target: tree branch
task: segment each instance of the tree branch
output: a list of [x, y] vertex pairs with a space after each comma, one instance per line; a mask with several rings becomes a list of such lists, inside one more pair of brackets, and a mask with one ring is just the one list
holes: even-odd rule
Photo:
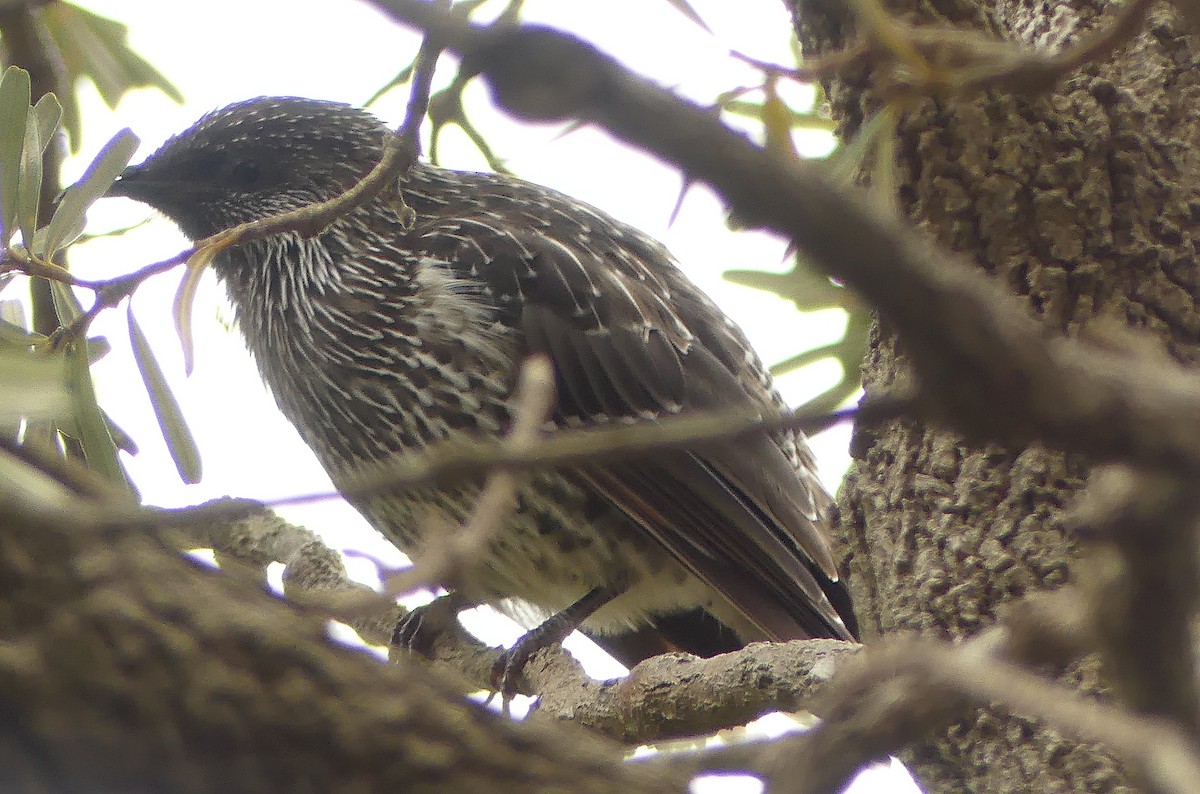
[[1140, 475], [1122, 466], [1109, 466], [1096, 471], [1072, 519], [1091, 548], [1078, 577], [1088, 593], [1093, 631], [1115, 690], [1136, 712], [1172, 719], [1195, 738], [1200, 736], [1200, 700], [1197, 696], [1195, 645], [1192, 628], [1200, 592], [1197, 563], [1200, 558], [1200, 494], [1191, 477]]
[[388, 665], [330, 641], [323, 618], [274, 598], [258, 585], [194, 565], [137, 526], [114, 526], [100, 520], [96, 506], [33, 470], [8, 466], [12, 459], [0, 451], [0, 521], [5, 529], [4, 555], [0, 555], [0, 613], [0, 690], [7, 717], [0, 735], [0, 789], [18, 791], [140, 790], [250, 792], [317, 790], [334, 793], [389, 790], [525, 792], [543, 790], [611, 793], [683, 791], [687, 779], [625, 765], [622, 749], [569, 725], [542, 726], [514, 723], [465, 700], [457, 688], [422, 665], [409, 662]]
[[1012, 663], [1001, 660], [975, 641], [959, 648], [927, 640], [900, 640], [874, 646], [840, 673], [823, 694], [828, 717], [794, 753], [780, 753], [781, 764], [769, 776], [800, 783], [791, 791], [812, 793], [836, 790], [865, 762], [879, 757], [955, 719], [967, 705], [998, 705], [1020, 715], [1035, 718], [1081, 740], [1106, 744], [1141, 772], [1153, 790], [1178, 794], [1193, 791], [1200, 776], [1200, 760], [1196, 747], [1178, 727], [1166, 720], [1133, 716], [1123, 709], [1075, 694]]

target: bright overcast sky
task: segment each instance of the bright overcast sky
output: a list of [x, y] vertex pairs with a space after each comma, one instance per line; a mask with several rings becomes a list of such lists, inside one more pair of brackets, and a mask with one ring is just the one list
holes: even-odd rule
[[[357, 2], [298, 3], [285, 0], [210, 0], [204, 3], [175, 3], [158, 0], [80, 0], [80, 4], [129, 25], [131, 45], [173, 81], [187, 99], [182, 107], [153, 90], [136, 91], [110, 113], [90, 85], [81, 86], [84, 129], [83, 155], [69, 162], [65, 178], [75, 179], [97, 149], [119, 128], [130, 126], [144, 141], [136, 161], [209, 110], [257, 95], [300, 95], [361, 104], [411, 59], [419, 39]], [[134, 308], [172, 384], [201, 447], [205, 476], [200, 485], [182, 486], [167, 454], [128, 350], [123, 311], [109, 311], [92, 328], [114, 340], [114, 351], [94, 368], [102, 407], [141, 445], [140, 454], [125, 460], [147, 503], [175, 507], [226, 495], [266, 499], [331, 490], [328, 479], [265, 392], [235, 330], [221, 289], [210, 275], [195, 304], [196, 364], [194, 376], [185, 378], [169, 311], [180, 271], [151, 279], [135, 296]], [[727, 231], [721, 206], [705, 189], [691, 190], [674, 225], [667, 223], [681, 183], [678, 173], [590, 128], [557, 139], [559, 129], [518, 124], [492, 109], [479, 84], [468, 93], [469, 114], [513, 172], [589, 202], [666, 242], [688, 272], [745, 330], [768, 363], [839, 337], [843, 325], [839, 311], [806, 317], [772, 294], [728, 284], [720, 275], [728, 269], [788, 270], [783, 241], [765, 234]], [[698, 100], [709, 101], [723, 90], [758, 83], [755, 73], [728, 56], [730, 48], [766, 61], [789, 62], [789, 20], [780, 0], [691, 0], [717, 36], [712, 36], [682, 17], [664, 0], [528, 0], [524, 18], [575, 31], [641, 73]], [[83, 278], [109, 277], [170, 256], [187, 244], [167, 221], [159, 218], [132, 233], [72, 248], [72, 269]], [[280, 509], [285, 517], [322, 533], [333, 546], [359, 548], [394, 563], [398, 556], [343, 502]], [[847, 465], [848, 429], [839, 427], [814, 441], [826, 485], [835, 489]], [[826, 361], [783, 379], [779, 386], [793, 404], [820, 392], [838, 377], [838, 366]], [[101, 232], [141, 221], [149, 211], [131, 202], [110, 199], [92, 209], [90, 231]], [[444, 135], [440, 152], [444, 165], [477, 170], [487, 167], [463, 136], [453, 129]], [[391, 93], [373, 109], [393, 124], [403, 116], [405, 90]], [[815, 134], [796, 139], [803, 152], [823, 155], [831, 140]]]

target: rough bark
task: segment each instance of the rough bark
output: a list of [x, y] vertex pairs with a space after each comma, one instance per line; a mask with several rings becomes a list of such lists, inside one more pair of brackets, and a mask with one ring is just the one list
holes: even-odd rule
[[[910, 741], [912, 733], [950, 717], [942, 713], [993, 701], [1119, 750], [1163, 790], [1190, 791], [1197, 777], [1191, 660], [1160, 641], [1113, 652], [1114, 636], [1158, 603], [1180, 604], [1173, 621], [1147, 619], [1126, 634], [1180, 636], [1196, 591], [1189, 535], [1197, 510], [1190, 485], [1200, 467], [1200, 376], [1052, 335], [1086, 336], [1103, 319], [1150, 330], [1154, 345], [1191, 364], [1191, 253], [1186, 118], [1190, 56], [1162, 19], [1114, 67], [1094, 66], [1050, 94], [1019, 98], [1008, 93], [916, 103], [899, 130], [900, 205], [938, 238], [978, 262], [1029, 304], [1050, 331], [1045, 334], [979, 276], [817, 177], [812, 165], [782, 163], [587, 48], [544, 31], [475, 31], [416, 2], [393, 3], [414, 18], [433, 20], [459, 53], [472, 56], [509, 109], [523, 116], [596, 120], [716, 186], [748, 217], [791, 236], [829, 272], [854, 286], [909, 336], [877, 328], [867, 378], [872, 393], [911, 379], [905, 349], [930, 384], [923, 414], [1011, 442], [1012, 449], [983, 448], [910, 422], [859, 436], [842, 528], [865, 620], [880, 634], [913, 629], [930, 637], [965, 637], [992, 623], [1002, 602], [1078, 578], [1043, 605], [1121, 578], [1084, 575], [1063, 511], [1087, 472], [1087, 461], [1019, 444], [1040, 435], [1099, 457], [1142, 465], [1136, 477], [1110, 466], [1092, 517], [1126, 559], [1128, 593], [1115, 586], [1103, 624], [1065, 633], [1101, 645], [1125, 706], [1158, 722], [1061, 693], [1033, 673], [989, 654], [987, 638], [1015, 632], [1013, 624], [960, 648], [936, 642], [882, 644], [861, 655], [863, 671], [844, 684], [806, 756], [787, 743], [768, 771], [791, 790], [831, 791], [863, 760]], [[630, 790], [679, 788], [683, 782], [620, 766], [614, 753], [566, 730], [510, 725], [453, 698], [454, 690], [418, 667], [387, 669], [329, 645], [320, 616], [186, 564], [125, 509], [88, 510], [104, 493], [66, 499], [49, 484], [0, 479], [0, 694], [7, 707], [0, 728], [0, 783], [15, 789], [360, 790], [407, 788]], [[1031, 723], [985, 714], [910, 754], [928, 787], [937, 790], [1115, 790], [1125, 785], [1113, 762]], [[992, 23], [1022, 41], [1056, 42], [1074, 30], [1074, 17], [964, 7], [942, 11], [944, 18]], [[865, 73], [830, 93], [849, 131], [879, 104]], [[1101, 688], [1096, 664], [1089, 661], [1063, 676], [1089, 692]], [[866, 744], [825, 777], [839, 728], [843, 739]], [[815, 15], [808, 43], [835, 43], [837, 20]], [[872, 698], [861, 710], [846, 692], [855, 685]], [[1105, 612], [1077, 605], [1080, 624]], [[853, 219], [860, 235], [845, 235], [838, 219]], [[944, 325], [928, 303], [943, 295]], [[1165, 776], [1162, 748], [1179, 761]], [[1144, 687], [1159, 672], [1172, 686]], [[739, 757], [731, 768], [764, 769]]]
[[376, 791], [679, 791], [683, 780], [622, 764], [622, 751], [566, 724], [550, 728], [513, 722], [462, 698], [460, 691], [412, 659], [387, 667], [363, 652], [340, 647], [327, 636], [325, 619], [283, 602], [244, 579], [202, 568], [159, 541], [148, 523], [105, 526], [95, 520], [105, 512], [76, 498], [54, 495], [58, 509], [45, 503], [55, 486], [25, 478], [22, 485], [0, 487], [0, 648], [0, 788], [6, 791], [351, 792]]
[[[1041, 96], [1018, 96], [1005, 92], [920, 100], [899, 125], [895, 166], [902, 211], [943, 244], [967, 256], [1018, 295], [1049, 328], [1077, 337], [1113, 321], [1142, 331], [1183, 364], [1195, 363], [1198, 353], [1196, 242], [1191, 229], [1196, 203], [1195, 115], [1196, 52], [1172, 13], [1161, 7], [1132, 45], [1105, 62], [1093, 64]], [[1070, 581], [1078, 550], [1062, 516], [1087, 474], [1087, 461], [1040, 447], [1009, 449], [978, 445], [920, 422], [898, 422], [854, 439], [855, 464], [840, 497], [840, 537], [861, 621], [876, 635], [912, 632], [939, 638], [968, 638], [993, 623], [1004, 602]], [[1129, 785], [1111, 758], [1028, 721], [987, 712], [912, 750], [907, 759], [929, 791], [1118, 791]], [[914, 22], [992, 29], [1003, 39], [1028, 45], [1058, 46], [1097, 24], [1110, 3], [1086, 2], [1048, 7], [1004, 0], [993, 4], [903, 3], [891, 8]], [[795, 5], [797, 28], [807, 53], [820, 54], [847, 43], [847, 6], [816, 1]], [[877, 324], [863, 372], [867, 394], [885, 391], [911, 378], [902, 339]], [[828, 86], [834, 114], [849, 135], [881, 104], [869, 71]], [[1089, 692], [1102, 690], [1099, 664], [1091, 657], [1066, 672], [1063, 678]]]

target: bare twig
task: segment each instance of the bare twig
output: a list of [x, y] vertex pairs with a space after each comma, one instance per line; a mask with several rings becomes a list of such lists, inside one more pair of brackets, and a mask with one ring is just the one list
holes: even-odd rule
[[[524, 694], [540, 695], [539, 718], [567, 719], [626, 743], [642, 743], [709, 732], [737, 725], [773, 709], [795, 710], [809, 703], [847, 656], [861, 651], [860, 646], [831, 639], [758, 645], [710, 659], [671, 654], [642, 662], [626, 678], [605, 682], [592, 681], [566, 652], [556, 648], [537, 654], [525, 667], [518, 682]], [[224, 500], [219, 510], [217, 504], [164, 512], [172, 517], [171, 527], [189, 539], [184, 547], [213, 547], [224, 568], [234, 574], [245, 567], [260, 584], [268, 562], [283, 562], [287, 597], [317, 618], [334, 618], [353, 626], [368, 643], [388, 645], [395, 627], [408, 614], [392, 600], [350, 580], [335, 553], [310, 532], [283, 522], [260, 505], [242, 500]], [[421, 652], [428, 660], [462, 678], [466, 689], [489, 687], [499, 652], [471, 637], [453, 617], [465, 606], [456, 600], [423, 607], [423, 623], [430, 623]]]
[[[786, 759], [794, 753], [822, 760], [812, 785], [850, 775], [863, 764], [882, 756], [919, 733], [952, 720], [972, 705], [946, 694], [960, 691], [977, 701], [1006, 703], [1019, 713], [1042, 718], [1041, 706], [1032, 710], [1026, 704], [1034, 701], [1055, 714], [1064, 709], [1066, 723], [1051, 722], [1071, 732], [1089, 714], [1118, 717], [1118, 751], [1138, 744], [1129, 732], [1162, 724], [1133, 717], [1115, 707], [1075, 698], [1086, 706], [1084, 712], [1051, 704], [1056, 698], [1076, 696], [1004, 660], [1010, 658], [1037, 663], [1046, 662], [1045, 632], [1029, 627], [1031, 614], [1075, 612], [1080, 593], [1065, 590], [1037, 597], [1011, 610], [1005, 624], [961, 647], [949, 648], [931, 642], [929, 656], [916, 643], [877, 646], [864, 655], [866, 669], [842, 673], [843, 660], [862, 650], [852, 644], [826, 640], [756, 645], [708, 660], [670, 654], [641, 663], [625, 680], [592, 682], [560, 651], [535, 656], [522, 674], [530, 692], [543, 695], [539, 710], [543, 716], [567, 717], [618, 740], [635, 743], [706, 732], [742, 723], [767, 710], [805, 707], [829, 719], [807, 746], [808, 739], [763, 752], [753, 771], [786, 776]], [[402, 612], [388, 599], [369, 591], [356, 596], [353, 582], [340, 583], [324, 563], [310, 573], [290, 572], [288, 596], [316, 612], [347, 621], [373, 642], [385, 644]], [[231, 529], [193, 537], [210, 542], [259, 568], [273, 555], [292, 568], [326, 556], [308, 547], [318, 541], [307, 534], [288, 540], [277, 525], [238, 521]], [[430, 656], [443, 665], [455, 668], [479, 686], [487, 686], [497, 653], [472, 639], [454, 622], [439, 630]], [[175, 527], [186, 522], [211, 527], [215, 509], [175, 511]], [[1005, 675], [1019, 673], [1017, 699], [1007, 700]], [[696, 762], [697, 768], [727, 768], [734, 756]], [[984, 680], [990, 688], [982, 695], [959, 681]], [[909, 676], [928, 670], [947, 670], [946, 679]], [[224, 513], [246, 515], [246, 503], [231, 504]], [[813, 695], [831, 687], [813, 706]], [[1102, 740], [1085, 732], [1084, 738]]]
[[1110, 24], [1089, 33], [1079, 42], [1053, 53], [1008, 41], [1000, 41], [980, 31], [910, 25], [888, 16], [874, 0], [857, 0], [855, 8], [868, 31], [843, 48], [804, 60], [798, 68], [769, 63], [735, 52], [730, 55], [770, 74], [783, 75], [805, 82], [829, 78], [868, 62], [895, 85], [883, 88], [883, 94], [898, 90], [909, 96], [927, 96], [942, 92], [965, 93], [997, 88], [1029, 92], [1045, 91], [1086, 64], [1101, 60], [1116, 51], [1140, 31], [1153, 0], [1134, 0], [1121, 6]]
[[[404, 122], [396, 133], [417, 154], [421, 152], [420, 137], [420, 129], [429, 107], [431, 85], [439, 56], [444, 46], [434, 35], [428, 34], [424, 39], [412, 66], [413, 70], [413, 79]], [[450, 2], [443, 2], [443, 6], [448, 9]]]
[[87, 282], [78, 279], [65, 268], [51, 262], [43, 262], [31, 256], [27, 258], [19, 258], [6, 251], [0, 251], [0, 275], [11, 273], [16, 273], [45, 279], [49, 281], [58, 281], [71, 285], [88, 286]]
[[[260, 502], [266, 506], [305, 504], [350, 496], [363, 496], [423, 486], [447, 477], [486, 473], [496, 469], [527, 470], [630, 457], [692, 446], [710, 441], [728, 441], [788, 429], [817, 432], [849, 420], [870, 426], [911, 413], [914, 407], [913, 397], [882, 395], [864, 401], [859, 407], [832, 412], [790, 412], [763, 419], [746, 408], [668, 418], [658, 421], [591, 429], [557, 429], [516, 444], [504, 439], [438, 443], [339, 480], [338, 491], [299, 495]], [[114, 505], [108, 511], [109, 522], [146, 521], [169, 528], [174, 521], [222, 520], [229, 517], [220, 503], [197, 509], [180, 518]]]
[[93, 305], [56, 336], [56, 340], [70, 340], [83, 338], [93, 321], [103, 310], [114, 307], [126, 298], [131, 296], [148, 278], [173, 269], [183, 263], [195, 253], [196, 249], [191, 247], [165, 260], [145, 266], [134, 272], [110, 280], [96, 281], [74, 280], [73, 285], [94, 290], [94, 300]]

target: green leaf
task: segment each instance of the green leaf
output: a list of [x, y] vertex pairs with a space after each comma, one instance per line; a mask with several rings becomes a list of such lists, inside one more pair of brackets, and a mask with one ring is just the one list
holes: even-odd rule
[[48, 93], [42, 96], [34, 107], [33, 112], [39, 132], [41, 143], [41, 151], [43, 155], [53, 139], [62, 117], [62, 108], [56, 97], [52, 94]]
[[26, 248], [30, 248], [37, 225], [38, 213], [43, 176], [42, 144], [34, 110], [29, 107], [26, 111], [28, 118], [26, 123], [19, 182], [18, 211], [18, 221], [22, 235], [22, 241]]
[[27, 331], [22, 327], [0, 318], [0, 347], [13, 348], [29, 348], [46, 340], [44, 336]]
[[860, 374], [863, 360], [867, 350], [872, 319], [872, 313], [863, 307], [847, 309], [847, 325], [842, 339], [834, 344], [806, 352], [771, 367], [772, 374], [779, 377], [823, 358], [832, 357], [839, 362], [842, 372], [842, 378], [827, 390], [808, 401], [798, 409], [818, 413], [823, 413], [835, 410], [856, 394], [862, 386]]
[[[111, 109], [129, 90], [141, 87], [156, 88], [175, 101], [183, 102], [182, 95], [167, 78], [127, 45], [128, 29], [126, 25], [65, 2], [46, 4], [41, 10], [46, 29], [58, 48], [69, 84], [82, 77], [90, 79], [96, 86], [102, 98]], [[78, 151], [80, 144], [80, 115], [75, 92], [68, 92], [61, 100], [64, 104], [64, 125], [69, 133], [72, 152]]]
[[[789, 108], [788, 112], [792, 128], [796, 130], [814, 130], [830, 132], [835, 132], [837, 125], [835, 121], [824, 117], [815, 111], [801, 111]], [[757, 120], [763, 120], [765, 111], [763, 103], [744, 100], [732, 100], [722, 104], [721, 109], [732, 114]]]
[[86, 339], [88, 351], [88, 358], [89, 364], [94, 364], [111, 352], [112, 346], [105, 337], [99, 336]]
[[202, 476], [202, 467], [198, 447], [187, 425], [179, 405], [172, 392], [161, 368], [155, 357], [147, 339], [137, 322], [130, 306], [127, 311], [128, 327], [133, 354], [149, 396], [164, 439], [182, 481], [189, 484], [199, 482]]
[[847, 185], [852, 184], [860, 171], [866, 167], [876, 151], [882, 137], [889, 133], [889, 114], [882, 112], [876, 112], [862, 124], [856, 134], [836, 150], [825, 161], [829, 170], [827, 172], [834, 180]]
[[725, 279], [736, 284], [770, 292], [794, 303], [799, 310], [809, 312], [832, 308], [845, 308], [848, 301], [852, 300], [846, 290], [836, 285], [825, 276], [806, 264], [800, 257], [796, 257], [794, 270], [783, 274], [752, 270], [730, 270], [723, 273]]
[[63, 376], [63, 359], [61, 355], [48, 356], [34, 353], [29, 347], [12, 347], [0, 346], [0, 426], [10, 427], [22, 418], [49, 417], [62, 414], [70, 409], [71, 402]]
[[31, 89], [29, 74], [18, 67], [9, 66], [0, 78], [0, 249], [8, 246], [17, 225], [22, 154], [25, 140], [25, 127], [29, 117], [28, 109], [30, 105]]
[[[131, 455], [136, 455], [139, 451], [136, 441], [105, 412], [101, 408], [101, 412], [111, 436], [119, 450], [124, 451]], [[126, 471], [126, 479], [132, 481], [128, 476]]]
[[86, 212], [94, 202], [104, 195], [135, 153], [139, 144], [139, 138], [127, 128], [118, 132], [103, 148], [89, 166], [82, 178], [65, 191], [49, 224], [44, 238], [39, 238], [41, 246], [34, 252], [48, 260], [61, 248], [77, 239], [86, 225]]
[[120, 463], [117, 449], [97, 401], [87, 358], [87, 345], [72, 341], [67, 347], [67, 386], [70, 394], [78, 437], [88, 466], [113, 483], [128, 486]]
[[64, 326], [81, 317], [84, 312], [83, 307], [69, 285], [59, 281], [49, 280], [51, 295], [54, 304], [56, 315]]
[[24, 303], [19, 300], [0, 300], [0, 344], [12, 347], [30, 347], [45, 339], [45, 337], [27, 330], [27, 321]]
[[362, 105], [368, 107], [376, 102], [384, 95], [395, 88], [405, 84], [411, 80], [415, 65], [414, 63], [410, 63], [392, 78], [375, 91]]

